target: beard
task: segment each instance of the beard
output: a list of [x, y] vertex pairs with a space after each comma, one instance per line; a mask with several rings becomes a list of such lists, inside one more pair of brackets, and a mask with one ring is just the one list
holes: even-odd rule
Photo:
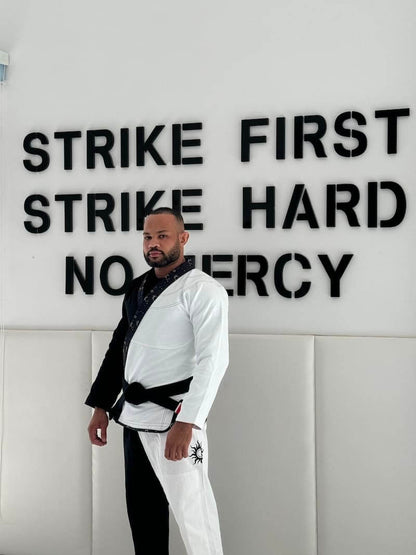
[[[167, 266], [172, 263], [178, 260], [180, 256], [180, 247], [179, 242], [175, 245], [172, 249], [165, 253], [158, 249], [151, 249], [148, 253], [144, 253], [144, 257], [148, 265], [154, 268], [158, 268]], [[156, 250], [161, 256], [156, 260], [151, 258], [149, 255], [150, 252], [155, 252]]]

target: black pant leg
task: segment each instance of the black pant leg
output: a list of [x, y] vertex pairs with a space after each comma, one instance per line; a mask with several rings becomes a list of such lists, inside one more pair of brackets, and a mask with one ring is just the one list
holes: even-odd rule
[[159, 481], [154, 472], [145, 452], [137, 432], [124, 427], [125, 486], [126, 490], [127, 509], [135, 550], [135, 555], [169, 555], [169, 513], [167, 499]]

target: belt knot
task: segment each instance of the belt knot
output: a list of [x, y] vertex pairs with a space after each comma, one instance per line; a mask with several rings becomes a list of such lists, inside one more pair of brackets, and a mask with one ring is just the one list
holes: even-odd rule
[[149, 396], [148, 391], [141, 383], [137, 382], [133, 382], [127, 386], [124, 392], [124, 396], [126, 401], [133, 404], [137, 405], [149, 400]]

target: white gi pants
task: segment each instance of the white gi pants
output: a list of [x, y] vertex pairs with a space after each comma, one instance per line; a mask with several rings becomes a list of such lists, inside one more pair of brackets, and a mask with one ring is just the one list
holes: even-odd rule
[[167, 460], [164, 455], [167, 433], [158, 433], [138, 432], [143, 447], [156, 475], [160, 482], [180, 530], [188, 555], [223, 555], [221, 540], [217, 507], [208, 477], [208, 444], [205, 430], [193, 429], [188, 458], [177, 461]]

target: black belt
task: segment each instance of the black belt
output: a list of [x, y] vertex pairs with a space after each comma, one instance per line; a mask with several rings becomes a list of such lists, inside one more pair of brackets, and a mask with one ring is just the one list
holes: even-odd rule
[[174, 412], [178, 406], [179, 402], [170, 397], [176, 395], [188, 392], [192, 378], [191, 377], [184, 380], [164, 385], [145, 389], [142, 384], [138, 382], [128, 383], [124, 380], [123, 387], [123, 392], [121, 396], [114, 406], [110, 411], [110, 417], [118, 421], [125, 401], [134, 405], [138, 405], [150, 401]]

